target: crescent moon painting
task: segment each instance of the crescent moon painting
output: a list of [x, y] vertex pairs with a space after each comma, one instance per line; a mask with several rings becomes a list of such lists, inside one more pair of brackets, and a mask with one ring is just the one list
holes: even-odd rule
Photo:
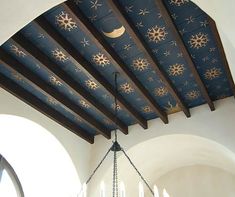
[[119, 27], [121, 28], [115, 29], [111, 32], [106, 32], [102, 31], [105, 36], [111, 38], [117, 38], [121, 36], [125, 33], [125, 27], [123, 26]]

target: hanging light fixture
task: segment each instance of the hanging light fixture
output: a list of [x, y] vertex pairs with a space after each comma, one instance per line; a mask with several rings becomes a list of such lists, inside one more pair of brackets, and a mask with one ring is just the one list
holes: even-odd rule
[[[104, 156], [103, 158], [90, 176], [87, 180], [83, 185], [78, 195], [78, 197], [87, 197], [87, 185], [91, 180], [106, 158], [109, 154], [111, 152], [113, 152], [113, 173], [112, 182], [113, 186], [112, 191], [112, 197], [126, 197], [125, 191], [125, 187], [123, 182], [120, 183], [120, 187], [119, 188], [118, 177], [118, 173], [117, 154], [118, 152], [122, 152], [123, 154], [139, 176], [142, 181], [139, 184], [139, 197], [144, 197], [144, 184], [150, 192], [153, 197], [159, 197], [158, 189], [155, 185], [153, 190], [136, 167], [129, 157], [125, 151], [121, 146], [118, 141], [117, 136], [117, 129], [115, 129], [114, 134], [114, 140], [112, 145]], [[119, 73], [116, 72], [114, 73], [115, 77], [115, 94], [114, 98], [115, 108], [115, 121], [114, 119], [115, 124], [117, 123], [118, 107], [117, 101], [118, 89], [117, 78]], [[100, 197], [105, 197], [105, 187], [104, 182], [101, 182], [100, 189]], [[166, 197], [170, 197], [164, 188], [163, 196]]]

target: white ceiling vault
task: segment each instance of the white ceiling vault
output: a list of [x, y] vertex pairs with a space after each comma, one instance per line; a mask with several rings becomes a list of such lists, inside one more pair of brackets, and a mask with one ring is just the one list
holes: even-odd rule
[[[1, 0], [1, 10], [0, 25], [5, 31], [0, 31], [0, 45], [7, 40], [18, 31], [38, 16], [58, 4], [64, 2], [64, 0], [50, 0], [46, 1], [28, 0], [21, 0], [15, 1]], [[220, 34], [227, 56], [231, 71], [233, 76], [235, 76], [235, 60], [235, 56], [231, 55], [235, 53], [235, 39], [234, 35], [235, 29], [235, 25], [234, 21], [235, 17], [233, 8], [235, 7], [235, 1], [231, 0], [224, 0], [223, 2], [216, 0], [206, 0], [208, 1], [200, 0], [191, 0], [194, 2], [212, 17], [216, 21]]]

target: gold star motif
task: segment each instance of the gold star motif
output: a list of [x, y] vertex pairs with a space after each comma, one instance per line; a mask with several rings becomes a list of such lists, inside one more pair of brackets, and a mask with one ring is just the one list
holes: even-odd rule
[[23, 82], [23, 77], [18, 73], [14, 71], [12, 72], [11, 73], [12, 76], [15, 80]]
[[121, 85], [120, 86], [120, 87], [123, 92], [127, 94], [129, 94], [133, 92], [134, 92], [134, 90], [130, 84], [129, 83], [125, 83]]
[[82, 107], [86, 108], [90, 108], [90, 105], [84, 100], [80, 100], [79, 103], [80, 103]]
[[125, 44], [123, 49], [129, 51], [131, 49], [131, 45], [129, 44], [126, 45]]
[[58, 103], [58, 101], [51, 97], [47, 97], [47, 102], [52, 105], [57, 105]]
[[200, 32], [201, 33], [196, 34], [191, 36], [189, 43], [191, 46], [191, 48], [195, 48], [197, 49], [207, 46], [205, 45], [209, 42], [208, 35]]
[[142, 21], [141, 20], [141, 22], [137, 22], [136, 25], [136, 26], [138, 29], [145, 26], [143, 25]]
[[154, 92], [156, 96], [162, 97], [168, 94], [168, 91], [166, 87], [158, 87], [160, 88], [155, 88]]
[[103, 54], [102, 53], [98, 53], [98, 54], [93, 55], [93, 61], [98, 65], [104, 67], [110, 64], [110, 62], [107, 57]]
[[171, 0], [170, 3], [171, 4], [173, 4], [177, 6], [180, 6], [190, 1], [188, 0]]
[[77, 28], [76, 22], [74, 22], [72, 18], [69, 15], [69, 14], [62, 11], [59, 15], [56, 16], [56, 24], [58, 24], [60, 28], [64, 30], [71, 31], [73, 29]]
[[169, 74], [172, 76], [176, 76], [183, 75], [185, 68], [183, 64], [179, 64], [177, 63], [175, 64], [170, 66], [168, 70]]
[[217, 78], [222, 74], [221, 69], [219, 69], [214, 67], [210, 69], [207, 69], [204, 75], [206, 77], [204, 78], [208, 80], [212, 80], [216, 78]]
[[186, 94], [186, 96], [189, 100], [193, 100], [197, 99], [200, 95], [200, 92], [198, 91], [194, 90], [189, 92]]
[[56, 86], [62, 86], [62, 82], [58, 80], [55, 76], [50, 76], [49, 80], [50, 78], [50, 83]]
[[144, 106], [143, 108], [142, 106], [142, 111], [145, 113], [152, 113], [153, 111], [151, 107], [149, 106]]
[[125, 6], [125, 10], [127, 13], [132, 12], [133, 12], [132, 8], [133, 10], [133, 6]]
[[161, 27], [155, 26], [156, 27], [149, 28], [147, 32], [147, 36], [150, 42], [154, 42], [157, 43], [161, 41], [165, 40], [167, 34], [168, 34], [165, 29], [165, 27]]
[[111, 106], [114, 111], [117, 107], [117, 111], [120, 111], [122, 109], [120, 105], [118, 103], [117, 106], [114, 102]]
[[89, 40], [86, 40], [86, 38], [82, 38], [84, 39], [80, 42], [83, 46], [84, 47], [91, 45], [89, 44]]
[[91, 22], [93, 22], [97, 20], [97, 15], [95, 15], [87, 17], [89, 18]]
[[85, 82], [87, 87], [90, 89], [95, 90], [99, 87], [97, 83], [92, 80], [86, 80]]
[[148, 8], [143, 8], [145, 9], [140, 9], [139, 14], [139, 15], [144, 16], [150, 13], [147, 9]]
[[99, 0], [93, 0], [95, 1], [90, 1], [91, 5], [92, 3], [91, 8], [92, 8], [96, 10], [103, 5], [100, 3], [99, 4]]
[[181, 109], [178, 104], [178, 103], [174, 106], [172, 105], [170, 101], [169, 100], [168, 105], [167, 107], [163, 107], [166, 109], [166, 113], [169, 114], [171, 114], [181, 111]]
[[148, 63], [147, 59], [142, 58], [138, 58], [134, 60], [133, 61], [132, 66], [133, 66], [135, 70], [142, 71], [146, 70], [147, 68], [148, 70], [149, 62]]
[[55, 58], [59, 61], [65, 62], [66, 61], [69, 59], [62, 51], [57, 48], [58, 49], [53, 50], [52, 53], [52, 54], [54, 57]]
[[21, 50], [15, 45], [11, 45], [10, 47], [12, 52], [19, 57], [23, 57], [23, 59], [26, 55], [26, 53]]
[[192, 17], [194, 16], [190, 16], [190, 17], [185, 19], [187, 22], [187, 24], [194, 23], [195, 18]]
[[207, 27], [209, 24], [208, 20], [203, 20], [205, 21], [200, 22], [201, 26], [203, 27]]

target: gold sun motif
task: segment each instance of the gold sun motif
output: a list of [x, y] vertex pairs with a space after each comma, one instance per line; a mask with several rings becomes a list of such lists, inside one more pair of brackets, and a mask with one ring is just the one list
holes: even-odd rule
[[99, 87], [97, 83], [92, 80], [86, 80], [85, 82], [87, 87], [90, 89], [95, 90]]
[[64, 62], [69, 59], [62, 51], [57, 48], [58, 49], [53, 50], [52, 53], [55, 58], [60, 61]]
[[115, 103], [114, 102], [111, 106], [114, 111], [117, 106], [117, 111], [120, 111], [122, 109], [120, 105], [118, 103], [116, 107]]
[[14, 71], [11, 73], [12, 76], [15, 80], [23, 82], [23, 77], [18, 73]]
[[195, 90], [193, 90], [189, 92], [186, 94], [186, 97], [190, 100], [194, 100], [198, 98], [200, 96], [200, 92]]
[[56, 16], [56, 24], [58, 24], [60, 28], [64, 30], [71, 31], [73, 29], [77, 28], [76, 22], [74, 22], [72, 18], [69, 15], [69, 14], [62, 11], [59, 15]]
[[47, 97], [47, 102], [52, 105], [57, 105], [58, 103], [58, 101], [51, 97]]
[[55, 76], [50, 76], [50, 80], [51, 84], [58, 86], [62, 86], [62, 82], [58, 80]]
[[171, 4], [173, 4], [177, 6], [180, 6], [190, 1], [188, 0], [171, 0], [170, 3]]
[[217, 78], [222, 74], [221, 69], [220, 69], [213, 67], [213, 68], [206, 70], [205, 75], [204, 73], [205, 79], [212, 80], [216, 78]]
[[19, 57], [25, 57], [26, 55], [26, 53], [21, 50], [15, 45], [11, 45], [10, 47], [12, 52], [14, 53]]
[[169, 114], [171, 114], [181, 111], [181, 109], [178, 104], [178, 103], [174, 106], [172, 105], [170, 101], [169, 100], [168, 105], [167, 107], [163, 107], [166, 109], [166, 113]]
[[143, 108], [142, 106], [142, 111], [145, 113], [152, 113], [153, 111], [151, 107], [149, 106], [144, 106]]
[[168, 33], [166, 32], [165, 27], [160, 27], [157, 26], [149, 28], [147, 32], [147, 36], [150, 42], [154, 42], [157, 43], [161, 41], [165, 40], [166, 36]]
[[90, 105], [84, 100], [80, 100], [79, 103], [80, 103], [82, 107], [86, 108], [90, 108]]
[[124, 93], [129, 94], [133, 92], [134, 92], [134, 90], [132, 86], [128, 83], [125, 83], [121, 85], [120, 86], [121, 89]]
[[156, 88], [154, 91], [155, 95], [161, 97], [162, 97], [168, 94], [168, 91], [166, 87], [158, 87], [160, 88]]
[[141, 58], [140, 58], [133, 60], [133, 62], [132, 66], [133, 66], [135, 70], [142, 71], [146, 70], [148, 68], [149, 64], [150, 63], [146, 60], [148, 59]]
[[110, 62], [107, 57], [103, 54], [102, 53], [98, 53], [98, 54], [93, 55], [93, 57], [92, 57], [94, 62], [98, 65], [104, 67], [110, 64]]
[[183, 64], [179, 64], [177, 63], [172, 65], [171, 65], [168, 70], [168, 71], [171, 76], [178, 76], [183, 74], [185, 69], [184, 65]]
[[209, 42], [208, 35], [200, 32], [201, 33], [196, 34], [191, 36], [189, 43], [191, 46], [191, 48], [195, 48], [197, 49], [207, 46], [205, 45]]

